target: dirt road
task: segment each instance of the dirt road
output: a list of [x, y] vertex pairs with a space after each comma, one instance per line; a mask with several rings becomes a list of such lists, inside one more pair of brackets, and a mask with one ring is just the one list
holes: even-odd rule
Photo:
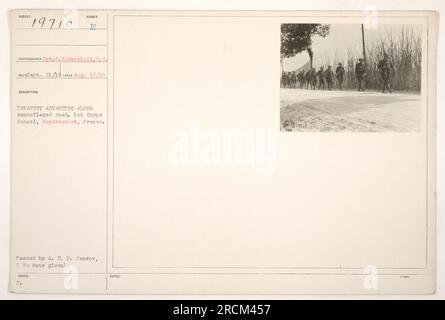
[[327, 132], [332, 131], [379, 132], [407, 132], [420, 130], [421, 114], [421, 102], [419, 94], [410, 94], [400, 93], [386, 94], [374, 92], [305, 90], [299, 89], [281, 89], [280, 115], [281, 121], [281, 129], [284, 130], [283, 125], [284, 120], [291, 120], [294, 125], [293, 131]]

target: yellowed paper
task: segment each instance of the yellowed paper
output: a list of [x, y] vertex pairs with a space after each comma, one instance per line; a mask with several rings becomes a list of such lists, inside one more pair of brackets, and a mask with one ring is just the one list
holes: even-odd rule
[[[12, 39], [12, 202], [11, 292], [21, 293], [274, 294], [317, 294], [434, 293], [435, 285], [435, 95], [437, 16], [432, 12], [188, 12], [77, 10], [12, 10], [10, 16]], [[309, 44], [301, 48], [305, 30], [310, 30]], [[360, 56], [364, 59], [363, 80], [358, 65]], [[345, 69], [342, 78], [337, 70], [340, 61]]]

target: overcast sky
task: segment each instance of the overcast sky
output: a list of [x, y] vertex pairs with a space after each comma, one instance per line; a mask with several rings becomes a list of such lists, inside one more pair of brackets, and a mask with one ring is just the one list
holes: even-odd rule
[[[314, 35], [313, 42], [313, 49], [315, 62], [319, 59], [328, 56], [332, 59], [336, 52], [347, 52], [347, 50], [351, 50], [358, 55], [362, 52], [362, 45], [361, 24], [331, 24], [329, 35], [323, 38]], [[384, 38], [391, 34], [397, 37], [402, 31], [402, 27], [407, 31], [411, 32], [411, 29], [416, 35], [420, 35], [421, 31], [421, 25], [384, 25], [380, 24], [377, 29], [365, 29], [365, 39], [366, 45], [371, 44], [380, 38]], [[283, 60], [284, 71], [289, 71], [294, 70], [306, 63], [309, 59], [307, 52], [302, 52], [294, 57]]]

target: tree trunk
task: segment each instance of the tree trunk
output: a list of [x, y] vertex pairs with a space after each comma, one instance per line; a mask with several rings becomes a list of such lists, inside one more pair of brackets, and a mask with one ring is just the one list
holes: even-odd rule
[[307, 52], [309, 56], [310, 60], [310, 66], [312, 70], [313, 66], [313, 52], [311, 48], [309, 48], [311, 47], [307, 48]]

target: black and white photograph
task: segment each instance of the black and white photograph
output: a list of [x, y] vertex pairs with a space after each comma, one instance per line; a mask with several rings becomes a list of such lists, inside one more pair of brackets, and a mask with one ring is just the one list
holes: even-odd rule
[[410, 132], [419, 131], [421, 126], [421, 102], [422, 26], [413, 24], [330, 24], [286, 23], [281, 25], [280, 86], [280, 130], [287, 132]]

